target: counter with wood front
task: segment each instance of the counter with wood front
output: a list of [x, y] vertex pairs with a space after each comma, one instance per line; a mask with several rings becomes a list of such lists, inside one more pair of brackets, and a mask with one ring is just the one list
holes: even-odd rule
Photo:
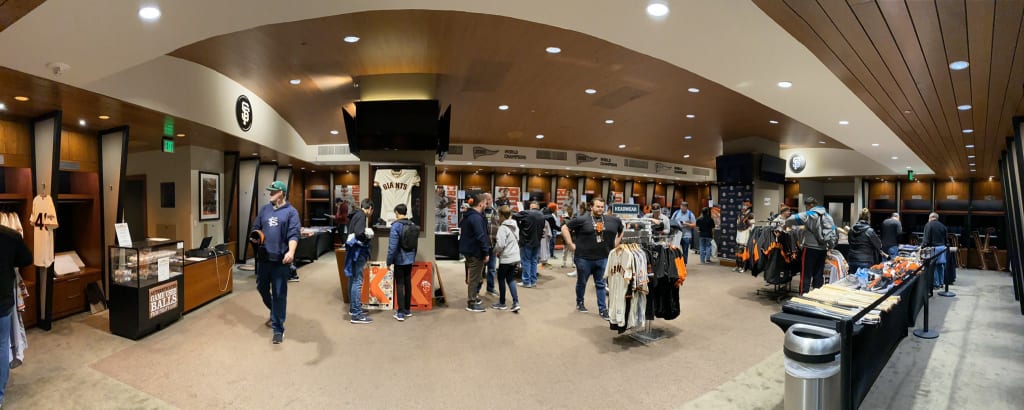
[[233, 257], [230, 253], [200, 261], [186, 261], [184, 268], [184, 280], [183, 307], [186, 314], [207, 303], [232, 292], [233, 284], [232, 269], [234, 265]]

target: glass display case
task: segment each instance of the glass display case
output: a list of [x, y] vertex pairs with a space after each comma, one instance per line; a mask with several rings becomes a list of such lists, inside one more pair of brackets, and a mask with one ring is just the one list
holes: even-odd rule
[[110, 260], [111, 284], [140, 288], [166, 280], [172, 277], [182, 275], [184, 258], [184, 246], [182, 241], [168, 240], [161, 241], [151, 240], [133, 242], [132, 248], [110, 247]]

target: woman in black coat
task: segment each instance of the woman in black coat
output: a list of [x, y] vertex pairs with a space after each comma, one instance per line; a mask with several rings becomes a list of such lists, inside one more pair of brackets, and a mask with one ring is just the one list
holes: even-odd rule
[[881, 253], [881, 241], [879, 237], [869, 224], [870, 216], [870, 212], [866, 208], [861, 211], [859, 219], [855, 225], [849, 231], [848, 238], [850, 249], [848, 256], [849, 271], [851, 274], [856, 273], [859, 268], [867, 268], [879, 262]]

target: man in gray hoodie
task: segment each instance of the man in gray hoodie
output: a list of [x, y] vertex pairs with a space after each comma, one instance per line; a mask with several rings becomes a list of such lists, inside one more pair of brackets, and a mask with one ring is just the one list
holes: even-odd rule
[[801, 281], [800, 285], [801, 293], [807, 293], [811, 287], [816, 288], [823, 286], [823, 271], [829, 246], [820, 232], [831, 230], [831, 235], [835, 234], [834, 222], [824, 207], [819, 206], [814, 197], [807, 196], [804, 200], [807, 211], [789, 216], [784, 225], [785, 229], [797, 225], [805, 226], [805, 233], [801, 235], [803, 252], [801, 256]]

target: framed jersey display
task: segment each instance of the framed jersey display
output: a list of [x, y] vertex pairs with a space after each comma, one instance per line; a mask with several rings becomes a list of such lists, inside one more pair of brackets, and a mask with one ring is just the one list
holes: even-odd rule
[[370, 172], [373, 177], [371, 198], [374, 204], [372, 226], [383, 226], [388, 225], [396, 219], [394, 208], [399, 204], [405, 204], [409, 211], [408, 217], [418, 225], [423, 226], [424, 216], [424, 192], [421, 186], [421, 177], [425, 174], [423, 165], [398, 164], [370, 164]]

